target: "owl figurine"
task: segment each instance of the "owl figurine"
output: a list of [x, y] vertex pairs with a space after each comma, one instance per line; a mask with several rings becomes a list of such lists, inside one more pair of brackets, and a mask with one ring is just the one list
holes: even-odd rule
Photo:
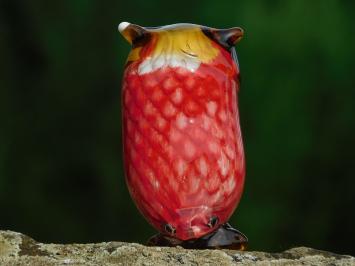
[[246, 249], [247, 238], [227, 223], [240, 200], [244, 186], [245, 164], [238, 109], [239, 67], [234, 46], [243, 36], [243, 30], [237, 27], [228, 29], [217, 29], [191, 24], [177, 24], [159, 27], [143, 27], [123, 21], [119, 26], [119, 31], [132, 47], [125, 66], [122, 85], [123, 131], [124, 161], [126, 182], [131, 196], [140, 211], [150, 224], [160, 232], [148, 241], [150, 245], [173, 246], [179, 245], [188, 248], [219, 248]]

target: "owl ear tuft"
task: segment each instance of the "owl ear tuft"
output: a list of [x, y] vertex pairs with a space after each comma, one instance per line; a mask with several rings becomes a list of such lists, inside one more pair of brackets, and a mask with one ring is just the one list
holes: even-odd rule
[[136, 45], [143, 40], [148, 39], [146, 38], [150, 35], [149, 33], [145, 28], [135, 24], [133, 24], [126, 22], [121, 22], [118, 27], [119, 32], [122, 34], [122, 35], [130, 44], [135, 45]]
[[206, 35], [227, 49], [230, 49], [235, 46], [238, 41], [242, 38], [244, 34], [244, 30], [242, 28], [238, 27], [232, 27], [234, 28], [226, 29], [218, 29], [204, 28], [203, 31]]

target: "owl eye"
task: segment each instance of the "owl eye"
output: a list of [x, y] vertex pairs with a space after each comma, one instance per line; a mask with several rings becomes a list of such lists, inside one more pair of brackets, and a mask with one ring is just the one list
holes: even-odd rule
[[119, 31], [128, 42], [134, 46], [139, 46], [144, 44], [150, 38], [150, 34], [148, 30], [145, 28], [135, 24], [132, 24], [127, 22], [123, 22], [119, 24], [118, 29]]
[[244, 33], [243, 29], [236, 27], [228, 29], [216, 29], [205, 27], [203, 27], [202, 30], [206, 36], [213, 40], [227, 49], [231, 49], [234, 45], [235, 46], [238, 41], [242, 38]]

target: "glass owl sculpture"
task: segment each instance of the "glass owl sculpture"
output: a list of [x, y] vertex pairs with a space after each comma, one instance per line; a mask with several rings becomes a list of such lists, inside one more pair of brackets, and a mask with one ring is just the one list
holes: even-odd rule
[[238, 204], [243, 191], [245, 171], [245, 164], [238, 109], [239, 67], [234, 46], [243, 36], [243, 30], [237, 27], [228, 29], [217, 29], [191, 24], [177, 24], [160, 27], [143, 27], [123, 21], [119, 26], [119, 31], [132, 46], [125, 67], [122, 85], [124, 163], [127, 187], [139, 210], [152, 226], [160, 232], [148, 241], [150, 245], [173, 246], [179, 245], [188, 248], [220, 248], [245, 249], [248, 239], [240, 232], [230, 226], [227, 222]]

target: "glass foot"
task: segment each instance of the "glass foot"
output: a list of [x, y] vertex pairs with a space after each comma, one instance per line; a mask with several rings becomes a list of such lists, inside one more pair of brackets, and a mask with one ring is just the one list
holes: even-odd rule
[[198, 239], [188, 240], [184, 241], [161, 234], [160, 233], [155, 235], [149, 239], [147, 244], [150, 246], [162, 246], [169, 247], [180, 246], [187, 249], [223, 249], [242, 250], [246, 250], [248, 242], [247, 238], [244, 234], [237, 230], [232, 227], [229, 223], [225, 223], [216, 230]]

